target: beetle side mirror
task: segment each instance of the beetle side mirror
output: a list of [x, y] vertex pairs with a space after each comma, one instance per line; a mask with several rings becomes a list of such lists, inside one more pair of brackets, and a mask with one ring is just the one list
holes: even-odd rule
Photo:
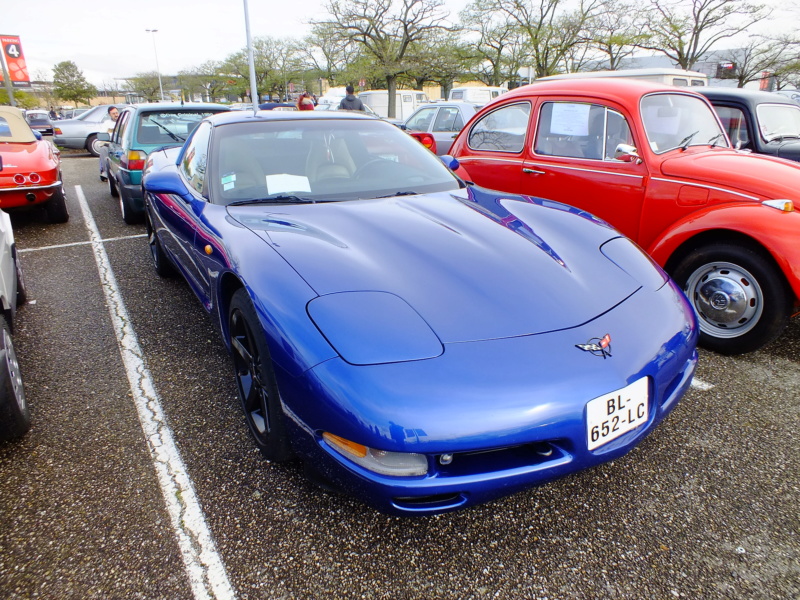
[[614, 159], [625, 162], [636, 162], [636, 164], [640, 164], [643, 162], [637, 150], [634, 146], [627, 144], [618, 144], [615, 150]]

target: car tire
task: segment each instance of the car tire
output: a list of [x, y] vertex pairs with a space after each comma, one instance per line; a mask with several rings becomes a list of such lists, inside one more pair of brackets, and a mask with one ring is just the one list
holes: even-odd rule
[[63, 223], [69, 221], [69, 215], [67, 207], [65, 194], [62, 186], [58, 188], [50, 199], [46, 202], [44, 206], [48, 222], [53, 223]]
[[141, 222], [142, 218], [142, 214], [134, 210], [130, 197], [124, 188], [119, 188], [119, 203], [123, 220], [126, 224], [133, 225]]
[[286, 432], [285, 420], [271, 357], [265, 336], [251, 301], [245, 289], [238, 289], [233, 296], [230, 305], [228, 327], [238, 394], [250, 432], [263, 456], [271, 461], [282, 462], [290, 459], [292, 455]]
[[163, 278], [168, 278], [174, 276], [176, 271], [170, 259], [165, 253], [157, 236], [146, 210], [145, 215], [145, 222], [149, 248], [154, 269], [159, 276]]
[[17, 292], [16, 295], [16, 306], [19, 307], [23, 305], [27, 302], [27, 290], [21, 265], [16, 249], [15, 248], [14, 256], [15, 272]]
[[25, 398], [24, 389], [17, 359], [9, 327], [4, 317], [0, 315], [0, 440], [4, 441], [22, 436], [29, 430], [31, 421], [30, 411]]
[[115, 178], [107, 167], [107, 177], [110, 195], [115, 198], [118, 198], [120, 194]]
[[727, 355], [746, 353], [756, 350], [778, 337], [786, 327], [792, 310], [792, 299], [782, 274], [769, 257], [754, 249], [727, 243], [718, 243], [702, 247], [692, 252], [679, 263], [672, 273], [674, 280], [682, 288], [697, 314], [700, 331], [700, 344], [706, 348]]
[[100, 149], [105, 142], [98, 140], [96, 134], [91, 134], [87, 139], [85, 147], [88, 152], [93, 156], [98, 157], [100, 156]]

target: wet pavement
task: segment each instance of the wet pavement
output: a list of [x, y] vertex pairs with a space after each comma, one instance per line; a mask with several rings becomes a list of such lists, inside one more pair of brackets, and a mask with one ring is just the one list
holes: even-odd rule
[[[515, 599], [783, 599], [800, 598], [800, 410], [800, 323], [796, 318], [785, 335], [764, 350], [745, 356], [725, 357], [702, 351], [697, 376], [707, 386], [692, 388], [670, 417], [628, 456], [594, 469], [471, 510], [420, 519], [402, 519], [379, 514], [353, 499], [326, 493], [305, 480], [297, 465], [279, 466], [264, 461], [250, 440], [236, 398], [231, 364], [217, 330], [183, 280], [159, 278], [152, 269], [143, 227], [124, 225], [116, 202], [97, 178], [97, 161], [87, 155], [71, 154], [62, 161], [71, 217], [66, 225], [46, 225], [32, 213], [12, 217], [31, 302], [19, 311], [15, 339], [33, 419], [33, 429], [20, 441], [0, 444], [0, 598], [180, 599], [185, 598], [462, 600], [492, 598]], [[100, 235], [146, 366], [230, 587], [197, 584], [187, 563], [136, 408], [75, 186], [80, 186]]]

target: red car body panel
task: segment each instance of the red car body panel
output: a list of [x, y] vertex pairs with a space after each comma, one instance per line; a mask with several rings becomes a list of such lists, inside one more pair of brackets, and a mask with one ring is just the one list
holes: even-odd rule
[[[573, 205], [606, 220], [645, 249], [661, 266], [666, 266], [676, 250], [696, 237], [732, 232], [751, 238], [772, 256], [794, 294], [795, 307], [800, 303], [800, 164], [787, 160], [741, 152], [718, 145], [691, 146], [657, 153], [650, 147], [643, 123], [641, 104], [644, 96], [663, 93], [688, 95], [699, 99], [714, 111], [705, 99], [688, 89], [620, 79], [585, 79], [541, 82], [512, 90], [484, 107], [461, 132], [452, 146], [451, 154], [460, 161], [459, 175], [484, 187], [546, 198]], [[536, 129], [543, 104], [560, 101], [604, 106], [622, 115], [627, 123], [641, 162], [552, 156], [535, 153]], [[467, 143], [471, 131], [487, 113], [514, 104], [529, 103], [531, 110], [523, 147], [520, 152], [473, 150]], [[794, 212], [784, 212], [762, 204], [764, 200], [791, 199], [797, 208]]]
[[[41, 140], [26, 143], [12, 142], [3, 142], [0, 137], [0, 156], [2, 156], [3, 167], [0, 171], [0, 209], [12, 208], [47, 202], [60, 186], [60, 156], [57, 150], [49, 141]], [[14, 179], [21, 175], [23, 180], [20, 184]]]

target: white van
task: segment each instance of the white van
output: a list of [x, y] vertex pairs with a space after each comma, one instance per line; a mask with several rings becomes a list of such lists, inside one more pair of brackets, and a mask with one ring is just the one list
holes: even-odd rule
[[503, 87], [459, 87], [451, 89], [448, 98], [449, 101], [463, 101], [475, 104], [485, 104], [498, 97], [509, 90]]
[[601, 78], [606, 77], [639, 79], [653, 82], [662, 83], [678, 86], [708, 86], [708, 76], [701, 72], [667, 68], [643, 68], [641, 69], [627, 69], [612, 71], [581, 72], [562, 74], [538, 78], [534, 81], [544, 81], [562, 79], [587, 78]]
[[338, 105], [341, 101], [346, 95], [346, 87], [342, 86], [343, 87], [334, 87], [330, 88], [326, 91], [324, 95], [318, 98], [318, 104], [334, 104]]
[[[396, 110], [394, 119], [405, 120], [421, 105], [430, 102], [427, 96], [423, 91], [400, 89], [396, 90], [395, 103]], [[388, 90], [369, 90], [358, 93], [358, 97], [366, 105], [372, 109], [380, 116], [384, 118], [388, 118]]]

